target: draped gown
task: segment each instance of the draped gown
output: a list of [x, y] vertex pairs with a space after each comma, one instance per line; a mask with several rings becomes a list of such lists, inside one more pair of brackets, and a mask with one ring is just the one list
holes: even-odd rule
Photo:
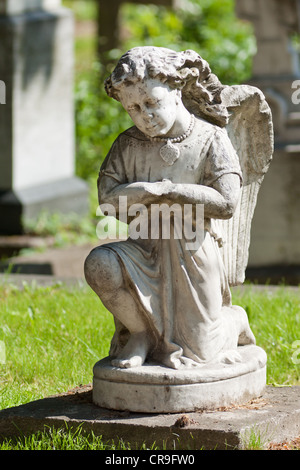
[[[226, 274], [219, 247], [222, 242], [222, 234], [215, 229], [213, 220], [205, 219], [204, 236], [197, 249], [187, 249], [187, 241], [184, 235], [177, 239], [172, 232], [169, 239], [134, 239], [101, 245], [105, 249], [112, 250], [119, 259], [125, 284], [133, 295], [139, 314], [143, 316], [155, 339], [155, 345], [150, 353], [153, 358], [159, 357], [160, 362], [174, 367], [178, 359], [183, 363], [206, 363], [214, 359], [218, 353], [224, 349], [228, 332], [226, 324], [226, 317], [231, 307], [231, 296]], [[168, 165], [161, 157], [159, 151], [163, 143], [151, 141], [134, 126], [117, 138], [101, 167], [99, 175], [99, 198], [101, 203], [105, 203], [111, 179], [120, 184], [139, 182], [155, 182], [168, 179], [175, 183], [204, 185], [212, 188], [215, 181], [225, 174], [236, 174], [242, 177], [239, 159], [225, 130], [200, 119], [196, 119], [195, 129], [189, 138], [178, 145], [180, 149], [180, 158], [172, 165]], [[116, 329], [111, 345], [110, 356], [117, 356], [128, 339], [129, 331], [116, 319]]]

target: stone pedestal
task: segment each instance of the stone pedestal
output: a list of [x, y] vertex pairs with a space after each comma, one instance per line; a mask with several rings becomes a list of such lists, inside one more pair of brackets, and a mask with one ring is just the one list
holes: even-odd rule
[[21, 233], [26, 219], [36, 217], [41, 209], [46, 209], [63, 212], [80, 212], [88, 210], [87, 185], [75, 176], [75, 164], [73, 86], [73, 18], [69, 10], [60, 7], [58, 1], [42, 0], [16, 2], [8, 0], [0, 3], [0, 79], [5, 83], [6, 93], [6, 105], [0, 105], [0, 140], [1, 144], [0, 167], [0, 233], [5, 234], [14, 234]]
[[190, 412], [200, 410], [209, 410], [244, 403], [263, 394], [266, 384], [266, 354], [260, 347], [250, 346], [239, 347], [239, 352], [242, 357], [242, 362], [231, 364], [209, 364], [194, 368], [176, 370], [152, 364], [147, 363], [140, 367], [129, 369], [119, 369], [111, 366], [109, 357], [104, 359], [95, 364], [94, 368], [93, 391], [93, 402], [100, 407], [117, 410], [128, 410], [133, 412], [154, 413], [171, 413]]

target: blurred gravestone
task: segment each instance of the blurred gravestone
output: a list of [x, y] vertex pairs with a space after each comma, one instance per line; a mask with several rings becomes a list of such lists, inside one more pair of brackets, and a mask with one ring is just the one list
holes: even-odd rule
[[35, 218], [42, 209], [65, 213], [71, 212], [84, 213], [88, 210], [88, 194], [87, 185], [75, 176], [75, 163], [73, 91], [73, 18], [69, 10], [61, 7], [60, 0], [0, 0], [0, 81], [5, 84], [5, 104], [0, 104], [0, 234], [22, 234], [26, 220]]
[[[265, 180], [254, 218], [249, 266], [256, 267], [273, 267], [273, 276], [276, 265], [279, 278], [282, 266], [288, 266], [292, 269], [284, 271], [286, 278], [291, 281], [300, 282], [298, 268], [300, 264], [300, 223], [298, 202], [300, 198], [300, 101], [299, 97], [300, 80], [299, 53], [293, 45], [293, 36], [300, 33], [300, 0], [236, 0], [236, 8], [238, 16], [253, 23], [257, 42], [257, 54], [254, 59], [253, 76], [250, 83], [263, 91], [272, 110], [275, 134], [275, 151], [273, 164]], [[272, 269], [265, 274], [272, 276]]]

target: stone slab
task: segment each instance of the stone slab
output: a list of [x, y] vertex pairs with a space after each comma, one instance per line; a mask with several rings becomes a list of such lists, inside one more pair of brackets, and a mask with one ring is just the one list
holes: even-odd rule
[[20, 190], [54, 182], [60, 179], [73, 177], [75, 170], [75, 162], [74, 158], [75, 148], [73, 83], [74, 58], [73, 45], [74, 20], [71, 12], [64, 8], [58, 8], [52, 11], [43, 10], [10, 16], [0, 15], [0, 75], [6, 86], [6, 105], [0, 107], [0, 138], [1, 142], [0, 181], [1, 190]]
[[113, 367], [109, 358], [103, 359], [95, 364], [93, 382], [93, 400], [96, 405], [117, 410], [129, 410], [135, 412], [158, 413], [169, 413], [188, 412], [211, 409], [243, 403], [251, 399], [257, 398], [263, 393], [266, 383], [266, 365], [267, 357], [265, 352], [257, 346], [251, 345], [237, 348], [242, 361], [231, 364], [225, 364], [219, 362], [187, 367], [177, 370], [172, 369], [155, 364], [147, 363], [140, 367], [125, 369]]
[[36, 219], [43, 210], [55, 213], [67, 214], [73, 212], [78, 214], [85, 215], [88, 211], [88, 184], [75, 176], [68, 178], [63, 178], [46, 184], [33, 186], [22, 190], [0, 191], [0, 217], [2, 222], [0, 231], [2, 235], [14, 235], [22, 233], [26, 222]]
[[254, 432], [266, 446], [271, 442], [280, 442], [292, 440], [300, 435], [300, 386], [277, 388], [268, 386], [263, 396], [256, 400], [237, 407], [221, 409], [211, 412], [199, 412], [179, 414], [145, 414], [114, 411], [100, 408], [92, 403], [92, 386], [87, 386], [63, 395], [41, 399], [24, 405], [0, 411], [0, 437], [11, 437], [21, 433], [28, 434], [43, 430], [45, 426], [60, 428], [67, 424], [68, 428], [82, 426], [82, 430], [88, 433], [92, 431], [95, 435], [100, 436], [105, 440], [121, 438], [126, 442], [131, 442], [131, 448], [139, 448], [144, 443], [150, 446], [155, 442], [161, 449], [164, 444], [164, 449], [240, 449], [244, 448]]

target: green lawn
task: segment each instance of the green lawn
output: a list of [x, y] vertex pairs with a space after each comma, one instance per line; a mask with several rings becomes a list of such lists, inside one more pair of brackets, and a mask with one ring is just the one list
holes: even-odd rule
[[61, 285], [50, 287], [40, 287], [25, 284], [22, 290], [10, 285], [0, 286], [0, 339], [5, 346], [6, 363], [0, 366], [0, 408], [5, 408], [21, 404], [29, 401], [65, 391], [80, 384], [89, 384], [92, 380], [92, 368], [95, 362], [108, 353], [109, 345], [114, 329], [112, 317], [103, 307], [94, 293], [87, 287], [68, 288]]
[[[5, 363], [0, 364], [0, 408], [6, 408], [57, 393], [64, 392], [78, 385], [92, 383], [92, 367], [96, 361], [107, 355], [114, 328], [113, 318], [102, 305], [96, 295], [86, 285], [69, 287], [60, 284], [49, 287], [41, 287], [24, 284], [23, 290], [8, 284], [0, 286], [0, 341], [5, 347]], [[234, 302], [242, 306], [247, 310], [252, 328], [257, 339], [257, 344], [264, 348], [268, 355], [268, 383], [276, 385], [300, 385], [300, 351], [297, 355], [297, 343], [300, 339], [300, 295], [298, 291], [286, 289], [258, 291], [250, 287], [234, 294]]]
[[[79, 426], [76, 430], [72, 429], [66, 429], [46, 428], [45, 431], [36, 433], [28, 436], [23, 436], [10, 439], [6, 439], [2, 442], [0, 442], [0, 450], [47, 450], [97, 450], [107, 451], [139, 450], [147, 450], [143, 445], [141, 449], [132, 448], [129, 443], [126, 443], [121, 440], [111, 441], [107, 442], [102, 440], [102, 436], [96, 436], [92, 433], [88, 435], [81, 430], [83, 429]], [[156, 448], [153, 445], [153, 450]]]
[[263, 289], [248, 285], [241, 289], [234, 290], [233, 299], [234, 303], [243, 307], [247, 311], [251, 327], [256, 338], [257, 345], [262, 347], [266, 352], [268, 356], [267, 373], [267, 383], [271, 385], [300, 385], [300, 289], [285, 287], [274, 288], [266, 286]]
[[[62, 393], [81, 384], [92, 383], [92, 368], [96, 361], [107, 355], [114, 328], [113, 318], [102, 305], [94, 293], [84, 284], [71, 287], [61, 284], [45, 287], [24, 283], [23, 289], [7, 283], [0, 286], [0, 344], [2, 348], [0, 352], [0, 409], [18, 405], [54, 394]], [[256, 290], [252, 285], [233, 293], [234, 303], [241, 305], [247, 310], [252, 328], [257, 339], [257, 344], [265, 349], [268, 355], [268, 384], [285, 386], [300, 385], [300, 295], [299, 290], [286, 288]], [[80, 430], [67, 432], [63, 430], [50, 430], [15, 440], [5, 440], [0, 446], [0, 450], [25, 449], [38, 450], [55, 449], [90, 450], [95, 449], [102, 450], [131, 449], [124, 442], [104, 443], [100, 437], [83, 435]]]

